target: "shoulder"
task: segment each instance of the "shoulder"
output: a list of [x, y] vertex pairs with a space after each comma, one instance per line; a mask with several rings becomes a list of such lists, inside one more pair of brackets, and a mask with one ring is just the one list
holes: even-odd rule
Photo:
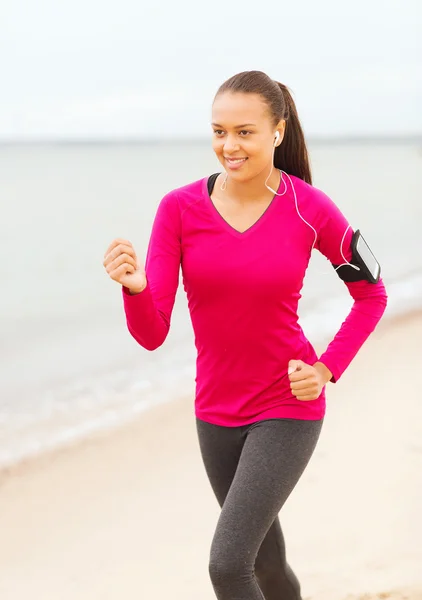
[[208, 176], [173, 189], [166, 193], [160, 202], [160, 206], [168, 210], [173, 211], [177, 210], [181, 214], [192, 204], [203, 198], [204, 189], [206, 188]]
[[340, 209], [330, 196], [322, 190], [294, 176], [289, 176], [294, 188], [294, 192], [296, 193], [297, 203], [300, 211], [305, 213], [307, 217], [317, 224], [322, 224], [327, 220], [340, 217], [341, 213]]
[[307, 206], [314, 206], [315, 208], [322, 209], [334, 204], [333, 200], [322, 190], [315, 186], [310, 184], [295, 176], [289, 175], [289, 177], [293, 185], [297, 195], [297, 199]]

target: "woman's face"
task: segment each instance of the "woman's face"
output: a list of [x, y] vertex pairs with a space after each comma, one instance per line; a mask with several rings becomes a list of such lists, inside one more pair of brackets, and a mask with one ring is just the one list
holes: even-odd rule
[[213, 149], [219, 161], [232, 179], [241, 182], [247, 181], [263, 173], [268, 174], [272, 164], [275, 134], [278, 130], [280, 134], [278, 145], [282, 142], [285, 121], [281, 121], [276, 128], [271, 118], [267, 104], [259, 94], [224, 92], [217, 96], [214, 102], [212, 111]]

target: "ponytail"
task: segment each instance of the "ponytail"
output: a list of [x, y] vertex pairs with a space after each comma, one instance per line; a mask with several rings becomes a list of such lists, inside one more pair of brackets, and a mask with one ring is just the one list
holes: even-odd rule
[[312, 178], [308, 154], [303, 131], [298, 116], [296, 106], [288, 88], [283, 84], [274, 81], [267, 75], [260, 71], [247, 71], [235, 75], [221, 85], [217, 92], [216, 96], [227, 91], [234, 92], [259, 94], [265, 101], [268, 107], [275, 127], [283, 118], [286, 122], [285, 134], [282, 143], [275, 149], [274, 158], [274, 166], [289, 174], [297, 177], [312, 185]]
[[299, 119], [295, 103], [289, 90], [283, 83], [275, 82], [279, 87], [284, 98], [286, 127], [282, 143], [275, 149], [274, 162], [275, 167], [299, 178], [312, 185], [312, 178], [307, 148], [303, 131]]

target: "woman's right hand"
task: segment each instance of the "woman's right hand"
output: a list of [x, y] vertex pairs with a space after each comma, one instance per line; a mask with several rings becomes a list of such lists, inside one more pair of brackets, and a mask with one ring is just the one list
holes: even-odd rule
[[130, 293], [134, 294], [142, 292], [145, 288], [147, 284], [145, 269], [141, 265], [138, 260], [131, 242], [118, 238], [111, 243], [104, 256], [103, 264], [110, 278], [129, 289]]

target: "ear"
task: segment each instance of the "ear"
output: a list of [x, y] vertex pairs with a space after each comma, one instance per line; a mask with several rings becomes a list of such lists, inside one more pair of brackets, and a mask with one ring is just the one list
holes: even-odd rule
[[282, 143], [285, 133], [286, 124], [286, 120], [282, 119], [277, 125], [276, 130], [279, 134], [279, 138], [277, 142], [276, 146], [278, 146]]

